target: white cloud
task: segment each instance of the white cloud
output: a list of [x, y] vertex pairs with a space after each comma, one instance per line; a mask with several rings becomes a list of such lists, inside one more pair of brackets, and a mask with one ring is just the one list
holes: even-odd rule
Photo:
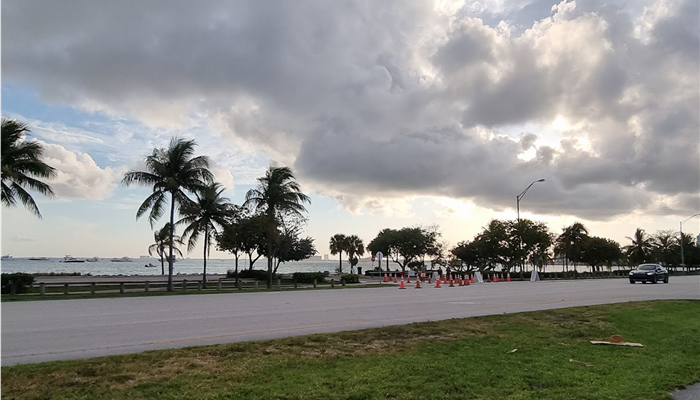
[[44, 149], [44, 162], [56, 169], [56, 177], [48, 181], [58, 198], [77, 198], [104, 199], [110, 196], [125, 172], [125, 168], [114, 169], [109, 167], [101, 169], [87, 153], [76, 153], [66, 150], [62, 145], [43, 143]]
[[[14, 39], [3, 43], [3, 77], [14, 84], [31, 83], [46, 98], [85, 109], [138, 119], [148, 126], [112, 133], [122, 150], [128, 147], [132, 157], [145, 155], [155, 146], [162, 146], [174, 132], [196, 139], [216, 164], [222, 181], [250, 184], [269, 160], [293, 166], [303, 184], [334, 195], [344, 207], [355, 212], [401, 209], [401, 199], [439, 194], [497, 210], [512, 209], [512, 197], [533, 179], [547, 177], [545, 193], [531, 210], [552, 215], [566, 214], [591, 219], [604, 219], [641, 210], [651, 213], [687, 213], [692, 207], [691, 198], [700, 191], [700, 150], [698, 146], [700, 42], [697, 0], [658, 1], [643, 12], [638, 4], [626, 6], [617, 0], [589, 2], [557, 1], [399, 2], [282, 2], [270, 8], [257, 1], [212, 2], [163, 4], [145, 1], [136, 9], [126, 4], [84, 1], [60, 6], [30, 1], [3, 3], [3, 23]], [[511, 126], [542, 127], [524, 149], [519, 137], [500, 132]], [[660, 195], [681, 199], [672, 207], [654, 200]], [[376, 203], [375, 194], [380, 189], [392, 205]]]

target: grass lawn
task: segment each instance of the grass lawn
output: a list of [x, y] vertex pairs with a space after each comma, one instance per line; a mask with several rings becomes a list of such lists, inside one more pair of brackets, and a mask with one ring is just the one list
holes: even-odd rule
[[[321, 334], [270, 341], [248, 342], [71, 361], [24, 365], [2, 368], [2, 399], [415, 399], [615, 399], [665, 399], [672, 388], [700, 381], [700, 301], [655, 301], [597, 306], [411, 324], [400, 326], [330, 334]], [[613, 334], [622, 334], [627, 341], [645, 344], [643, 348], [591, 345], [588, 341], [605, 339]]]

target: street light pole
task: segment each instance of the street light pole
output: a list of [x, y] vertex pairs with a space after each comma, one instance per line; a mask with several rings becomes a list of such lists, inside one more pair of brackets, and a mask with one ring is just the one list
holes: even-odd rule
[[697, 216], [700, 216], [700, 213], [697, 213], [680, 222], [680, 238], [681, 258], [681, 268], [685, 268], [684, 257], [683, 242], [683, 238], [682, 225], [689, 220]]
[[[518, 225], [519, 247], [519, 251], [522, 252], [522, 234], [520, 225], [519, 204], [520, 200], [524, 197], [528, 190], [536, 183], [545, 182], [545, 179], [540, 179], [535, 181], [534, 181], [517, 196], [516, 197], [516, 201], [517, 219]], [[521, 280], [523, 277], [523, 261], [521, 256], [519, 254], [519, 262]]]

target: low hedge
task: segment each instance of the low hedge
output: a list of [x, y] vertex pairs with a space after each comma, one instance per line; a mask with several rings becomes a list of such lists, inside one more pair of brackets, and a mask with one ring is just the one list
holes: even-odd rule
[[[243, 279], [253, 279], [261, 281], [268, 281], [268, 272], [265, 270], [259, 270], [257, 269], [249, 270], [239, 270], [238, 278]], [[235, 278], [236, 275], [234, 270], [227, 270], [227, 278]], [[273, 279], [276, 279], [276, 276], [273, 276]]]
[[342, 274], [341, 279], [343, 279], [344, 280], [346, 284], [359, 283], [360, 283], [360, 276], [357, 274]]
[[34, 282], [35, 278], [33, 275], [24, 273], [1, 273], [1, 294], [9, 294], [11, 291], [11, 283], [14, 283], [15, 287], [15, 293], [17, 294], [26, 293], [31, 286]]
[[296, 282], [303, 283], [313, 283], [315, 279], [317, 283], [325, 282], [325, 274], [322, 272], [296, 272], [293, 274], [293, 278]]

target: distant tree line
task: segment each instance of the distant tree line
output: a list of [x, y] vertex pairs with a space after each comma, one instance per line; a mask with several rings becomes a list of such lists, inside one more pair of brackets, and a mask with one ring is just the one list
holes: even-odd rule
[[[262, 255], [267, 259], [267, 285], [271, 288], [273, 277], [282, 263], [307, 259], [317, 253], [313, 238], [300, 236], [306, 221], [304, 204], [310, 203], [289, 167], [270, 167], [258, 181], [258, 186], [248, 191], [243, 205], [235, 205], [222, 195], [225, 187], [214, 181], [207, 156], [195, 156], [195, 141], [173, 138], [167, 148], [155, 148], [145, 159], [145, 171], [128, 171], [122, 180], [122, 184], [151, 187], [152, 192], [139, 207], [136, 214], [137, 219], [147, 214], [152, 229], [166, 212], [169, 221], [154, 231], [154, 242], [149, 248], [149, 254], [158, 254], [164, 275], [164, 263], [168, 262], [168, 290], [172, 291], [173, 264], [175, 255], [183, 256], [178, 246], [186, 246], [190, 252], [201, 242], [203, 246], [203, 286], [206, 287], [207, 259], [213, 245], [234, 255], [236, 276], [240, 256], [247, 255], [249, 271]], [[580, 221], [564, 228], [558, 236], [553, 234], [544, 223], [524, 219], [517, 220], [491, 220], [471, 241], [463, 241], [451, 248], [441, 241], [438, 227], [406, 227], [399, 229], [384, 229], [366, 246], [357, 235], [334, 234], [330, 239], [329, 245], [332, 255], [339, 255], [338, 273], [343, 274], [343, 253], [353, 268], [366, 251], [384, 254], [387, 270], [390, 261], [403, 270], [446, 265], [461, 271], [521, 271], [530, 267], [542, 270], [556, 261], [562, 261], [565, 271], [586, 267], [595, 272], [605, 267], [653, 262], [673, 267], [681, 264], [681, 244], [684, 250], [685, 265], [700, 265], [700, 251], [692, 235], [666, 230], [650, 235], [638, 228], [625, 247], [610, 239], [590, 235], [586, 227]], [[43, 162], [43, 148], [40, 143], [24, 140], [30, 130], [24, 123], [2, 118], [2, 202], [5, 207], [15, 206], [18, 201], [40, 218], [41, 213], [27, 189], [36, 191], [49, 197], [55, 197], [51, 187], [37, 178], [50, 178], [56, 175], [55, 169]], [[181, 236], [174, 234], [178, 226], [184, 227]]]

